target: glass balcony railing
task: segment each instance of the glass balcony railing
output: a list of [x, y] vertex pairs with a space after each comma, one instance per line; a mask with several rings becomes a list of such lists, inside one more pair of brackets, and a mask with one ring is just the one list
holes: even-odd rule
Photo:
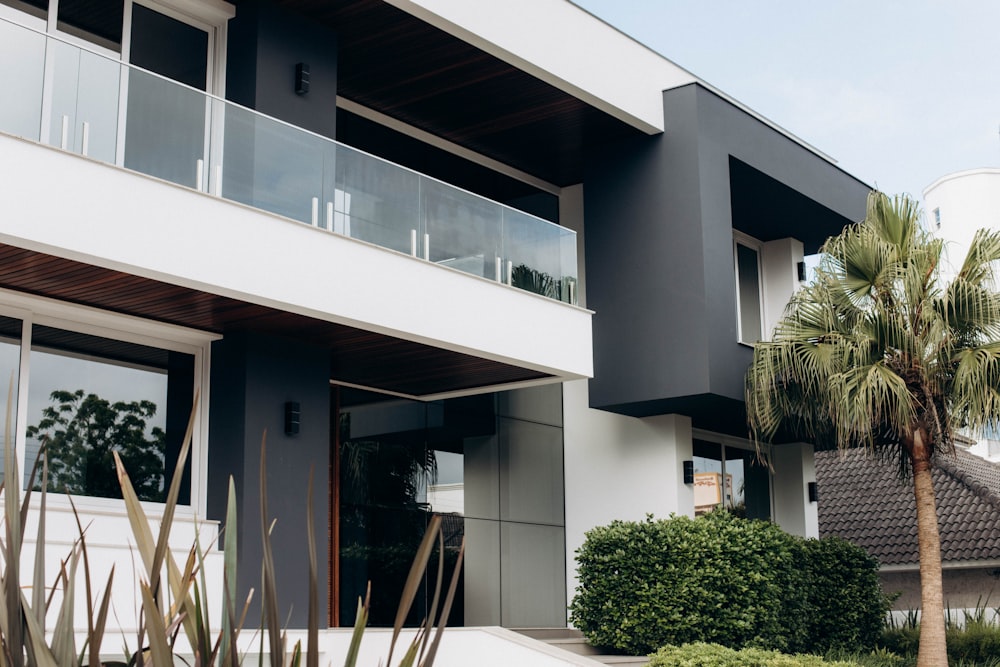
[[573, 231], [468, 192], [294, 126], [15, 23], [0, 18], [0, 89], [9, 91], [0, 105], [0, 130], [241, 203], [339, 234], [569, 303], [576, 303], [576, 239]]

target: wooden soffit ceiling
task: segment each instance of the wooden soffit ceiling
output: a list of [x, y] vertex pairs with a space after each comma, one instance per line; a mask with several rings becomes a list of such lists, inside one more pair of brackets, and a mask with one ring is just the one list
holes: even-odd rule
[[641, 134], [638, 130], [541, 80], [381, 0], [275, 0], [277, 4], [328, 27], [338, 38], [338, 94], [342, 97], [560, 186], [582, 182], [585, 153], [590, 146]]

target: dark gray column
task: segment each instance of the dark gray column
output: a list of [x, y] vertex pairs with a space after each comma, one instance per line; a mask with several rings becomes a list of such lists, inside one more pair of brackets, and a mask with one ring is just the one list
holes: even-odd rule
[[[310, 21], [264, 0], [252, 0], [239, 3], [235, 17], [228, 25], [227, 98], [240, 104], [330, 138], [335, 138], [337, 80], [337, 42], [335, 34], [315, 21]], [[310, 92], [300, 95], [294, 89], [296, 63], [308, 63], [310, 71]]]
[[[229, 475], [233, 476], [237, 488], [239, 547], [239, 595], [244, 596], [249, 588], [255, 588], [255, 610], [260, 608], [260, 568], [262, 551], [259, 478], [262, 435], [267, 431], [267, 485], [269, 518], [276, 520], [273, 538], [280, 612], [284, 622], [287, 612], [290, 627], [305, 627], [308, 611], [308, 560], [306, 507], [311, 500], [315, 516], [314, 525], [318, 553], [321, 624], [325, 624], [326, 615], [329, 443], [330, 439], [328, 350], [301, 343], [258, 334], [235, 334], [213, 344], [208, 483], [208, 517], [224, 520]], [[301, 406], [300, 432], [294, 436], [284, 434], [284, 405], [291, 400]], [[310, 468], [314, 476], [314, 491], [310, 500], [306, 492]], [[258, 611], [251, 611], [249, 618], [259, 618]]]

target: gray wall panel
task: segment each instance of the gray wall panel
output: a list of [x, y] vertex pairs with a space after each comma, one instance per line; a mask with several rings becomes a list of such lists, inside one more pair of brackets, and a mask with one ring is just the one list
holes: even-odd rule
[[564, 521], [563, 434], [562, 428], [500, 417], [498, 421], [499, 465], [499, 498], [500, 520], [507, 522], [524, 522], [562, 525]]
[[565, 529], [561, 526], [545, 526], [502, 522], [501, 527], [501, 580], [502, 626], [507, 627], [522, 628], [535, 627], [564, 627], [566, 621]]
[[466, 552], [464, 564], [464, 587], [465, 617], [464, 622], [466, 626], [501, 626], [501, 550], [500, 531], [501, 523], [497, 521], [466, 518], [464, 523], [466, 544]]
[[563, 413], [562, 406], [562, 384], [550, 384], [541, 386], [502, 392], [497, 393], [497, 415], [556, 426], [562, 426]]

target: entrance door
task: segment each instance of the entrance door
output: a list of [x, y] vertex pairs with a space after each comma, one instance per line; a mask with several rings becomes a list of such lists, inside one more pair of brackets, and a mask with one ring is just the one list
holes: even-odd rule
[[202, 173], [197, 164], [205, 164], [208, 146], [207, 117], [209, 99], [201, 93], [206, 90], [211, 77], [212, 34], [208, 29], [191, 24], [139, 4], [132, 4], [128, 62], [152, 73], [129, 71], [126, 118], [127, 122], [124, 161], [126, 167], [180, 184], [201, 187], [204, 183], [196, 183], [196, 175]]

